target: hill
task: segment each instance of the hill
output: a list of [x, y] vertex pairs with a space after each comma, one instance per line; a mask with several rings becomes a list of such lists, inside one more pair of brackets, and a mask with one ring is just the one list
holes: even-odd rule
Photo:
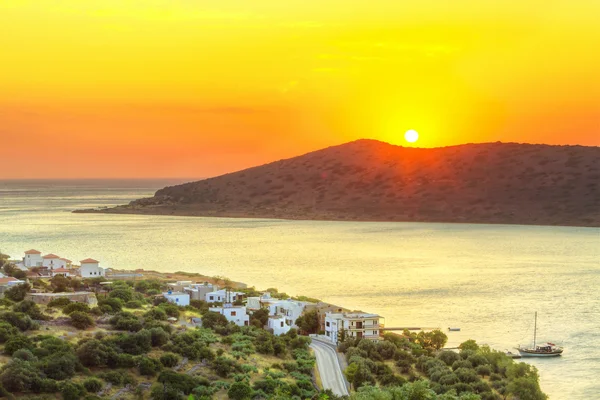
[[600, 226], [600, 147], [538, 145], [510, 143], [469, 144], [440, 148], [408, 148], [371, 140], [359, 140], [288, 159], [208, 179], [165, 188], [157, 191], [154, 197], [137, 200], [127, 205], [101, 210], [83, 210], [89, 212], [300, 219], [494, 223], [582, 226]]

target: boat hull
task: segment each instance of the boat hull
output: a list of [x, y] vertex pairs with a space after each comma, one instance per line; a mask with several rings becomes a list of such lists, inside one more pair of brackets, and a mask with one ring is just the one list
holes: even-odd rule
[[520, 353], [521, 357], [554, 357], [561, 356], [562, 352], [562, 350], [558, 351], [548, 352], [537, 352], [532, 350], [528, 350], [518, 349], [519, 353]]

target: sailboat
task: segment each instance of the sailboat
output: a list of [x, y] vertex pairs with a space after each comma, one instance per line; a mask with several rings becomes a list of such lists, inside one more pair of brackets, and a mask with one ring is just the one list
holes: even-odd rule
[[537, 336], [537, 312], [535, 312], [534, 333], [533, 345], [530, 349], [519, 345], [516, 349], [518, 350], [522, 357], [552, 357], [559, 356], [563, 353], [563, 348], [558, 346], [553, 343], [547, 343], [543, 345], [539, 346], [536, 342]]

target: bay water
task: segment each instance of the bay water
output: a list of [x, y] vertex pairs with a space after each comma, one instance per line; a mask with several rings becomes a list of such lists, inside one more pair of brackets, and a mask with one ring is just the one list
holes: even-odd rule
[[262, 289], [274, 287], [291, 295], [306, 295], [353, 309], [384, 315], [386, 327], [459, 327], [461, 332], [448, 332], [449, 348], [469, 339], [503, 350], [530, 343], [533, 337], [534, 312], [538, 311], [538, 342], [549, 341], [566, 347], [562, 357], [546, 359], [523, 359], [539, 368], [542, 388], [552, 399], [600, 399], [600, 228], [434, 223], [336, 222], [96, 214], [72, 214], [74, 209], [124, 204], [137, 198], [151, 196], [155, 190], [179, 181], [151, 180], [91, 180], [87, 181], [0, 181], [0, 251], [18, 259], [30, 248], [76, 260], [91, 257], [100, 260], [101, 266], [128, 269], [142, 268], [164, 272], [184, 271], [223, 276]]

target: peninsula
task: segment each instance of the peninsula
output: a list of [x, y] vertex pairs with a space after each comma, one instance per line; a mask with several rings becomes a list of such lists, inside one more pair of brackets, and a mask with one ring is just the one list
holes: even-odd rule
[[373, 140], [358, 140], [296, 157], [203, 180], [160, 189], [154, 196], [112, 208], [74, 211], [81, 212], [226, 217], [271, 218], [313, 220], [394, 221], [488, 223], [578, 226], [600, 227], [600, 147], [539, 145], [510, 143], [469, 144], [439, 148], [412, 148], [397, 146]]

